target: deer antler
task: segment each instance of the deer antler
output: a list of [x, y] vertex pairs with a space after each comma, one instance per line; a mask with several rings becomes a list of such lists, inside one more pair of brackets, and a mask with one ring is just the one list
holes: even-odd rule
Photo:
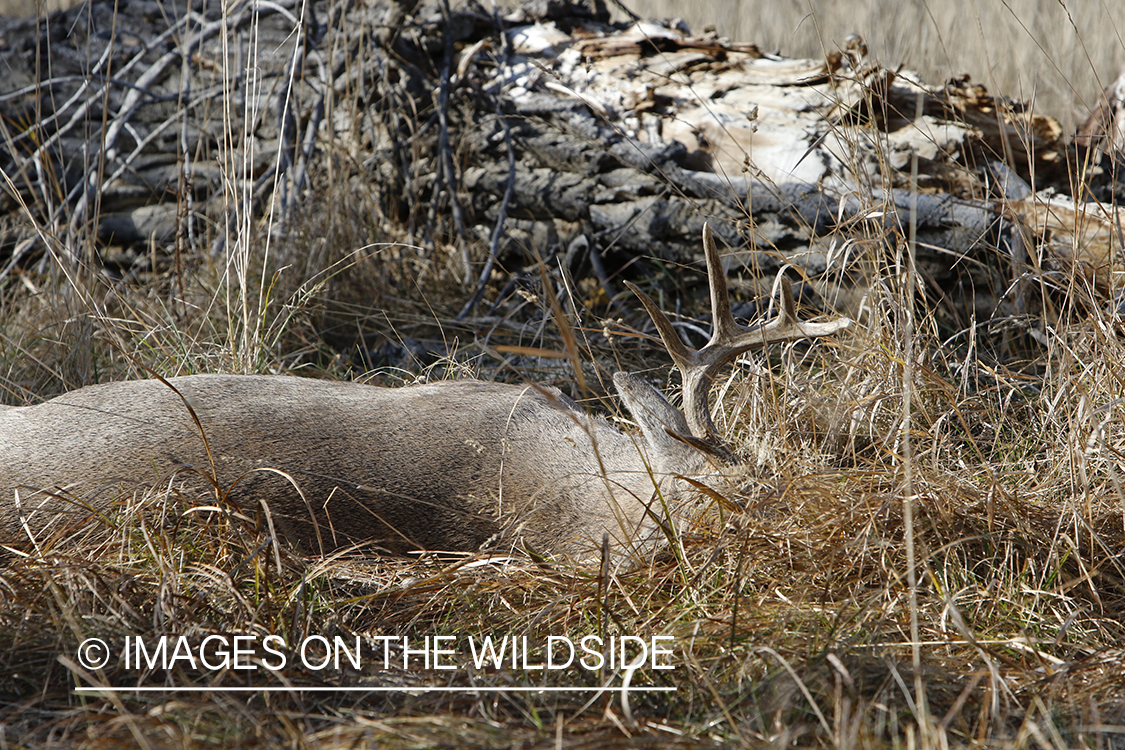
[[710, 227], [705, 223], [703, 230], [703, 244], [708, 273], [713, 321], [713, 335], [703, 349], [693, 350], [683, 344], [670, 321], [649, 296], [635, 285], [626, 281], [626, 285], [639, 297], [657, 328], [663, 342], [682, 378], [683, 410], [693, 436], [721, 446], [722, 442], [711, 418], [708, 397], [711, 384], [719, 369], [745, 352], [771, 343], [831, 335], [849, 326], [852, 321], [844, 316], [821, 324], [798, 319], [790, 282], [782, 276], [781, 313], [769, 323], [750, 328], [736, 323], [731, 312], [727, 284]]

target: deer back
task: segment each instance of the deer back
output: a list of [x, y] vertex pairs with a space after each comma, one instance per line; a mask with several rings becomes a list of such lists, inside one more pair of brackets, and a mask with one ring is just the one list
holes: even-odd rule
[[683, 416], [643, 381], [619, 377], [622, 396], [640, 412], [642, 436], [625, 435], [552, 389], [462, 380], [392, 389], [281, 376], [196, 375], [170, 379], [118, 382], [87, 387], [38, 405], [0, 410], [0, 491], [7, 508], [0, 516], [0, 538], [7, 543], [43, 536], [99, 511], [116, 497], [143, 487], [182, 487], [215, 494], [247, 512], [270, 512], [278, 531], [310, 552], [360, 543], [397, 552], [408, 549], [473, 550], [504, 531], [545, 552], [581, 552], [597, 549], [606, 530], [620, 543], [652, 534], [657, 522], [647, 511], [657, 486], [670, 475], [697, 472], [702, 461], [694, 451], [668, 436], [663, 425], [684, 431]]

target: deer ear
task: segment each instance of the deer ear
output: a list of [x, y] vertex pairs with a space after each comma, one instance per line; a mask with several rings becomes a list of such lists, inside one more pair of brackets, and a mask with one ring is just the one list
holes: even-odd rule
[[640, 428], [654, 468], [662, 472], [680, 472], [685, 470], [684, 465], [698, 460], [699, 454], [690, 444], [691, 432], [683, 413], [670, 404], [661, 393], [638, 376], [619, 371], [613, 378], [616, 390]]

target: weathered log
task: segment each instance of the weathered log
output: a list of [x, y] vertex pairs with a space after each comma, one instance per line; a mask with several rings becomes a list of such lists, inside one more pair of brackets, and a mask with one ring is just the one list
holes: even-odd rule
[[[96, 2], [42, 20], [0, 21], [0, 65], [14, 72], [0, 83], [4, 146], [0, 166], [10, 179], [0, 211], [20, 212], [13, 188], [42, 224], [75, 233], [87, 226], [95, 195], [102, 213], [94, 224], [101, 242], [168, 249], [178, 239], [177, 223], [200, 214], [222, 228], [230, 185], [247, 185], [260, 205], [276, 198], [282, 224], [302, 198], [319, 163], [343, 152], [390, 217], [410, 222], [421, 238], [492, 238], [490, 253], [519, 268], [521, 248], [545, 258], [585, 234], [611, 266], [642, 256], [674, 263], [697, 263], [697, 238], [705, 220], [755, 277], [766, 278], [784, 265], [824, 278], [834, 297], [846, 301], [848, 286], [863, 287], [867, 267], [905, 238], [914, 212], [919, 263], [930, 294], [961, 311], [991, 312], [1026, 258], [1105, 266], [1114, 218], [1088, 223], [1091, 233], [1040, 230], [1048, 195], [1027, 194], [1017, 203], [996, 191], [995, 162], [1032, 185], [1066, 191], [1067, 150], [1056, 122], [989, 95], [966, 78], [937, 87], [871, 61], [860, 38], [827, 60], [792, 60], [762, 54], [755, 46], [656, 22], [609, 24], [599, 4], [531, 3], [500, 17], [471, 3], [451, 11], [439, 3], [251, 2], [237, 3], [225, 17], [207, 0], [160, 4], [139, 0], [120, 7]], [[28, 234], [0, 229], [0, 253], [12, 254]], [[862, 240], [865, 253], [840, 252], [849, 240]], [[463, 226], [447, 224], [457, 209]]]

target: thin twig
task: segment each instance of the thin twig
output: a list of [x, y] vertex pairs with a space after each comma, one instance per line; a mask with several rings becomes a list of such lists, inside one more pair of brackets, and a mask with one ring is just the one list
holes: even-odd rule
[[516, 178], [516, 159], [511, 137], [510, 126], [507, 120], [500, 111], [499, 96], [495, 100], [497, 113], [504, 130], [509, 172], [504, 194], [498, 211], [498, 215], [490, 239], [489, 254], [478, 280], [477, 287], [473, 295], [454, 319], [460, 321], [467, 317], [483, 296], [486, 286], [496, 262], [499, 251], [499, 247], [506, 219], [506, 214], [514, 189]]
[[451, 86], [451, 77], [454, 66], [454, 37], [452, 25], [452, 14], [447, 0], [442, 0], [441, 5], [445, 28], [444, 39], [444, 54], [440, 80], [438, 109], [440, 128], [439, 148], [442, 165], [442, 181], [437, 184], [439, 190], [441, 182], [445, 183], [450, 203], [450, 207], [461, 256], [465, 283], [470, 281], [471, 267], [463, 217], [458, 198], [458, 182], [450, 142], [448, 116], [449, 94]]

